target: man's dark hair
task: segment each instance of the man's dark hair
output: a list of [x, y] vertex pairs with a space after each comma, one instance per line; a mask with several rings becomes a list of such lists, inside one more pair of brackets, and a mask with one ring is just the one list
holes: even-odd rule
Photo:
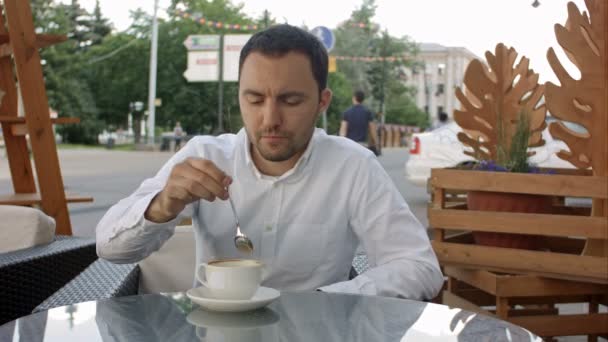
[[359, 103], [363, 103], [363, 102], [365, 98], [365, 93], [361, 90], [356, 90], [354, 94], [355, 100]]
[[254, 52], [258, 52], [264, 55], [271, 56], [280, 57], [292, 51], [301, 53], [307, 56], [310, 61], [313, 75], [318, 85], [319, 93], [327, 87], [328, 69], [328, 55], [326, 50], [317, 37], [310, 33], [294, 26], [286, 24], [282, 24], [272, 26], [253, 35], [244, 46], [240, 53], [239, 66], [239, 80], [242, 67], [247, 57]]

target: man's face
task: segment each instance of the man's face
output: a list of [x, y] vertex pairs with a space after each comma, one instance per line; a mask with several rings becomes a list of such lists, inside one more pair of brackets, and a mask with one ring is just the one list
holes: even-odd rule
[[280, 162], [298, 159], [304, 151], [313, 133], [318, 114], [327, 108], [331, 99], [331, 92], [326, 88], [319, 97], [318, 86], [314, 78], [310, 61], [303, 53], [290, 52], [280, 57], [268, 56], [253, 51], [245, 60], [241, 69], [239, 88], [239, 103], [246, 131], [255, 153], [268, 161]]

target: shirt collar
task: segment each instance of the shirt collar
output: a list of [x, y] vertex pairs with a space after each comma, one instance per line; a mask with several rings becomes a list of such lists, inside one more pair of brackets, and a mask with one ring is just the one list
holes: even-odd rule
[[250, 142], [244, 127], [236, 134], [239, 138], [239, 148], [241, 148], [244, 153], [245, 159], [245, 163], [252, 171], [258, 179], [266, 179], [278, 181], [285, 179], [294, 174], [300, 173], [308, 164], [315, 146], [318, 142], [320, 136], [326, 134], [322, 129], [316, 128], [306, 149], [293, 168], [282, 175], [278, 177], [267, 176], [262, 174], [258, 169], [252, 159], [251, 155]]

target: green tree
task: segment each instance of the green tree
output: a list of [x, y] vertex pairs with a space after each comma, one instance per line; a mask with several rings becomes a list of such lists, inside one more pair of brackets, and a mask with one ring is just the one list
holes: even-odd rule
[[[334, 73], [330, 73], [328, 79], [328, 88], [331, 89], [333, 94], [332, 101], [327, 111], [327, 132], [330, 134], [338, 134], [343, 112], [352, 105], [352, 85], [344, 73], [338, 71]], [[319, 119], [317, 126], [322, 127], [322, 121]]]
[[[399, 38], [391, 36], [388, 31], [380, 32], [380, 26], [373, 21], [376, 9], [375, 0], [364, 0], [361, 6], [352, 12], [350, 18], [335, 30], [336, 40], [335, 55], [341, 55], [363, 57], [382, 57], [386, 59], [371, 62], [343, 60], [339, 61], [338, 69], [344, 74], [353, 86], [353, 90], [360, 89], [371, 96], [370, 102], [366, 103], [377, 111], [381, 111], [383, 106], [386, 114], [386, 123], [426, 123], [426, 114], [416, 108], [413, 99], [414, 91], [405, 87], [404, 68], [414, 68], [414, 58], [417, 53], [416, 44], [407, 36]], [[363, 23], [365, 27], [358, 27], [359, 23]], [[404, 57], [394, 59], [390, 57]]]

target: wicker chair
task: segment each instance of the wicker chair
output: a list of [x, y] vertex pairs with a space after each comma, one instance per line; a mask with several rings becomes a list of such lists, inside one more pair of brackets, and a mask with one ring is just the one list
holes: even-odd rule
[[70, 281], [88, 266], [97, 259], [94, 239], [65, 236], [56, 236], [55, 240], [47, 244], [0, 254], [0, 291], [2, 295], [0, 301], [0, 325], [31, 313], [34, 308]]

